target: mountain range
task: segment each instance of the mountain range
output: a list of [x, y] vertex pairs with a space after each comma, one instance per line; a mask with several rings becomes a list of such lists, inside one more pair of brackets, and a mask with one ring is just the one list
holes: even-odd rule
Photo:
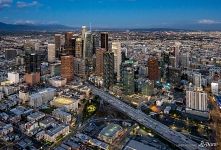
[[[176, 32], [183, 31], [199, 31], [197, 30], [204, 31], [221, 31], [221, 24], [189, 24], [185, 25], [175, 25], [164, 28], [165, 27], [147, 28], [93, 28], [93, 30], [102, 31], [123, 31], [127, 30], [134, 31], [152, 31], [150, 32], [157, 31], [172, 31]], [[13, 32], [17, 31], [21, 32], [19, 31], [68, 31], [80, 29], [79, 27], [72, 27], [63, 25], [55, 24], [9, 24], [1, 22], [0, 23], [0, 32], [3, 31], [13, 31]]]
[[74, 28], [63, 25], [53, 24], [9, 24], [1, 22], [0, 23], [0, 31], [55, 31], [60, 30], [58, 31], [69, 30], [74, 29]]

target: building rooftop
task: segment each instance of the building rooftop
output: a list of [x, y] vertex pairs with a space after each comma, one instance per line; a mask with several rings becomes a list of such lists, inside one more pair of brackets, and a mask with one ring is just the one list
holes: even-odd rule
[[151, 146], [143, 144], [143, 143], [133, 140], [130, 140], [128, 144], [127, 144], [123, 150], [157, 150], [157, 149]]
[[111, 137], [115, 135], [115, 134], [123, 129], [120, 125], [111, 123], [112, 124], [107, 125], [105, 128], [104, 127], [100, 133], [100, 135], [107, 136], [107, 137]]
[[36, 112], [31, 114], [27, 117], [33, 118], [31, 119], [36, 119], [36, 118], [45, 116], [45, 114], [41, 112]]
[[68, 126], [65, 125], [62, 125], [54, 127], [47, 131], [47, 133], [49, 136], [53, 136], [54, 135], [62, 130]]
[[53, 100], [54, 101], [54, 105], [58, 106], [69, 105], [73, 103], [73, 99], [65, 97], [58, 97]]

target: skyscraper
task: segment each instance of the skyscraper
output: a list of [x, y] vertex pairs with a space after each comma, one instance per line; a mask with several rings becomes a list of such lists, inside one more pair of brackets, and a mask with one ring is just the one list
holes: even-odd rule
[[175, 67], [179, 67], [180, 63], [180, 49], [181, 43], [180, 42], [176, 42], [174, 47], [175, 59]]
[[149, 80], [154, 80], [155, 81], [159, 80], [160, 76], [160, 72], [158, 62], [159, 61], [155, 58], [149, 58], [148, 63], [148, 74]]
[[56, 58], [57, 58], [61, 57], [58, 55], [60, 55], [61, 47], [61, 34], [55, 34], [55, 38], [54, 36], [55, 40], [55, 46], [56, 54]]
[[71, 55], [75, 57], [75, 52], [76, 42], [76, 38], [72, 38], [71, 41], [71, 48], [72, 46], [71, 50], [68, 51], [68, 55]]
[[27, 84], [32, 86], [40, 82], [41, 65], [41, 61], [42, 61], [41, 55], [40, 55], [33, 53], [30, 54], [26, 53], [25, 58], [25, 73], [26, 71], [24, 78], [24, 79]]
[[78, 58], [83, 58], [83, 43], [82, 38], [77, 38], [75, 44], [75, 57]]
[[89, 32], [85, 32], [84, 35], [84, 39], [83, 54], [83, 59], [92, 59], [93, 53], [93, 38], [92, 33], [88, 31]]
[[93, 54], [95, 54], [97, 49], [101, 47], [100, 44], [100, 34], [93, 34]]
[[85, 60], [80, 58], [74, 58], [74, 74], [79, 77], [84, 78], [86, 78], [86, 67]]
[[112, 86], [113, 86], [113, 85], [115, 81], [114, 66], [114, 53], [112, 52], [105, 52], [103, 58], [104, 67], [103, 71], [104, 71], [103, 75], [104, 81], [104, 87], [108, 89]]
[[55, 54], [56, 56], [55, 48], [55, 44], [48, 44], [48, 62], [52, 63], [55, 62]]
[[154, 93], [154, 82], [149, 80], [147, 80], [143, 82], [142, 85], [142, 90], [141, 91], [143, 95], [150, 96]]
[[135, 90], [135, 71], [133, 66], [134, 64], [134, 62], [130, 60], [123, 62], [121, 66], [121, 81], [123, 86], [123, 90], [124, 94], [129, 95], [134, 94]]
[[187, 68], [189, 67], [190, 63], [189, 56], [189, 52], [185, 52], [187, 53], [182, 53], [181, 56], [180, 63], [182, 67]]
[[107, 49], [105, 50], [108, 51], [108, 33], [104, 32], [102, 33], [101, 34], [101, 48]]
[[85, 37], [85, 33], [87, 32], [87, 27], [86, 26], [82, 26], [82, 37], [81, 37], [84, 41]]
[[194, 73], [193, 76], [193, 83], [195, 87], [195, 88], [200, 90], [201, 88], [202, 80], [201, 73]]
[[104, 64], [103, 59], [104, 61], [104, 54], [106, 51], [106, 49], [99, 48], [98, 50], [97, 48], [96, 55], [96, 71], [95, 71], [97, 76], [102, 76], [103, 77]]
[[5, 50], [5, 56], [6, 60], [10, 60], [15, 59], [15, 58], [17, 55], [17, 50], [15, 49], [9, 49]]
[[112, 50], [114, 53], [114, 62], [115, 66], [114, 64], [114, 69], [117, 74], [117, 81], [120, 81], [120, 66], [122, 62], [122, 58], [121, 43], [119, 42], [112, 42]]
[[72, 44], [71, 40], [73, 37], [73, 32], [66, 32], [65, 35], [65, 49], [67, 50], [72, 49]]
[[69, 81], [73, 80], [74, 72], [74, 57], [70, 55], [68, 56], [61, 56], [61, 75], [62, 77], [67, 79]]

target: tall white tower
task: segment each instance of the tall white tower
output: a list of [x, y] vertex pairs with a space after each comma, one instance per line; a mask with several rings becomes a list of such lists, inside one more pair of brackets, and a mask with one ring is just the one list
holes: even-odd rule
[[175, 67], [179, 67], [180, 59], [180, 49], [181, 43], [180, 42], [176, 42], [174, 47], [175, 49]]
[[83, 41], [85, 38], [85, 34], [87, 31], [87, 27], [86, 26], [82, 26], [82, 37]]
[[48, 44], [48, 62], [52, 63], [55, 62], [55, 44]]
[[121, 51], [122, 53], [121, 47], [121, 43], [117, 41], [113, 42], [112, 43], [112, 50], [114, 53], [114, 70], [117, 74], [117, 81], [120, 81], [120, 67], [122, 60]]

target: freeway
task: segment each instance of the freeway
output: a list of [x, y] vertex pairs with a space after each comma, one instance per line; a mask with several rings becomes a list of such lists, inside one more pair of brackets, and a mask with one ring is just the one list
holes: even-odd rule
[[160, 136], [180, 149], [185, 150], [200, 150], [205, 148], [197, 146], [199, 145], [199, 144], [193, 141], [182, 134], [173, 130], [159, 122], [153, 119], [149, 116], [148, 116], [141, 111], [137, 109], [135, 109], [128, 105], [123, 102], [117, 98], [104, 91], [101, 89], [99, 89], [93, 85], [87, 84], [91, 89], [93, 94], [96, 95], [100, 96], [104, 101], [110, 104], [122, 112], [126, 114], [131, 118], [146, 127], [151, 129]]

